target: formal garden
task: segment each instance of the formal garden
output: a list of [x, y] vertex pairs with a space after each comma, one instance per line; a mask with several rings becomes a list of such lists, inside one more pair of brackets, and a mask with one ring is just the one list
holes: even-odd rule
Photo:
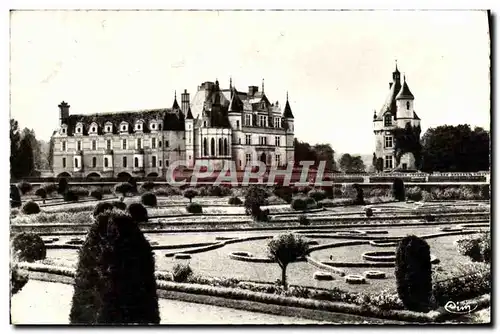
[[73, 284], [74, 291], [68, 291], [67, 323], [160, 323], [165, 298], [285, 315], [287, 309], [304, 310], [303, 318], [321, 317], [326, 322], [370, 323], [379, 320], [399, 322], [470, 322], [461, 314], [449, 312], [445, 306], [450, 302], [474, 305], [474, 311], [483, 312], [490, 307], [491, 278], [490, 199], [489, 185], [451, 185], [418, 187], [397, 179], [388, 187], [341, 184], [329, 188], [252, 186], [236, 188], [213, 186], [179, 188], [152, 182], [137, 182], [132, 178], [128, 182], [106, 185], [71, 185], [63, 178], [59, 182], [33, 185], [23, 182], [11, 186], [11, 202], [12, 298], [22, 294], [31, 281]]

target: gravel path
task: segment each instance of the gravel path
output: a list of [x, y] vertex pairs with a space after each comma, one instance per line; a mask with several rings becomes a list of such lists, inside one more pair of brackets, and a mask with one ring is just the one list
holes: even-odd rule
[[[73, 291], [73, 287], [70, 285], [30, 280], [21, 291], [11, 298], [11, 324], [68, 324], [68, 319]], [[317, 324], [321, 322], [312, 320], [245, 311], [216, 306], [164, 299], [160, 299], [160, 306], [161, 324], [187, 324], [191, 325], [216, 324]]]

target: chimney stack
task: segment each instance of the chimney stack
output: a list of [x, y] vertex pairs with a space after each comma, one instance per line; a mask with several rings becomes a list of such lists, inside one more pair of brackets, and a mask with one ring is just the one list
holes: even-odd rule
[[58, 106], [60, 110], [60, 123], [63, 124], [69, 117], [69, 111], [70, 105], [64, 101], [62, 101]]
[[258, 87], [256, 86], [249, 86], [248, 89], [248, 95], [250, 96], [254, 96], [258, 91]]
[[185, 89], [183, 93], [181, 95], [181, 108], [182, 112], [186, 115], [189, 109], [190, 101], [190, 94], [188, 93], [186, 89]]

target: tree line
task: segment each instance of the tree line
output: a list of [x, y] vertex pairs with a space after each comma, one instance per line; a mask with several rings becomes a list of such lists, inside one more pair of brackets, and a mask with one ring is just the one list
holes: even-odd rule
[[11, 179], [20, 179], [24, 177], [36, 176], [36, 171], [43, 169], [47, 169], [51, 168], [52, 155], [53, 149], [50, 143], [48, 145], [48, 152], [46, 152], [47, 146], [43, 141], [37, 140], [36, 135], [33, 129], [25, 128], [21, 130], [18, 123], [15, 119], [10, 119], [10, 173]]

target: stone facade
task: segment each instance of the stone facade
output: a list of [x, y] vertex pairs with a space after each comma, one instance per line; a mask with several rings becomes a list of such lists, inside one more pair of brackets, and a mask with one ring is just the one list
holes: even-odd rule
[[408, 126], [415, 127], [420, 127], [420, 119], [417, 115], [414, 109], [414, 97], [410, 90], [404, 76], [401, 83], [401, 75], [396, 64], [396, 68], [392, 75], [392, 80], [389, 84], [389, 93], [384, 104], [379, 113], [375, 112], [373, 118], [375, 141], [375, 154], [378, 159], [383, 159], [383, 171], [402, 170], [413, 170], [417, 169], [415, 157], [410, 151], [400, 155], [399, 164], [396, 158], [395, 139], [394, 133], [396, 129], [403, 129]]
[[206, 82], [199, 86], [192, 100], [186, 90], [181, 95], [180, 107], [175, 96], [172, 108], [80, 115], [70, 115], [69, 106], [65, 101], [60, 104], [60, 127], [53, 135], [54, 143], [53, 170], [55, 176], [88, 177], [166, 176], [167, 168], [174, 162], [179, 162], [191, 169], [199, 159], [207, 162], [216, 170], [220, 170], [230, 162], [234, 162], [237, 168], [242, 169], [256, 160], [265, 161], [267, 166], [276, 165], [284, 166], [294, 161], [293, 141], [294, 137], [294, 121], [288, 98], [282, 111], [278, 102], [270, 103], [264, 92], [259, 92], [257, 87], [251, 85], [248, 92], [239, 92], [231, 83], [229, 89], [220, 89], [218, 82]]

